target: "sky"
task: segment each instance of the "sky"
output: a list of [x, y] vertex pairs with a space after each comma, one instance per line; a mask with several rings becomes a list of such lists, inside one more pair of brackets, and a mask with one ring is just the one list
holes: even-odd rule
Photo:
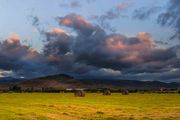
[[31, 78], [55, 74], [68, 74], [80, 79], [120, 79], [143, 80], [155, 80], [169, 82], [180, 82], [180, 7], [180, 0], [113, 0], [109, 1], [99, 0], [52, 0], [32, 0], [28, 1], [20, 0], [0, 0], [0, 77], [5, 77], [10, 76], [14, 77]]

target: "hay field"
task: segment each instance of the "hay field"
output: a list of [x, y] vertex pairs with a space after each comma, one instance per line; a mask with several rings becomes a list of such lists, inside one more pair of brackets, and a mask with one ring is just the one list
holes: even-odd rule
[[154, 94], [156, 93], [150, 94], [147, 93], [143, 94], [138, 94], [122, 95], [119, 93], [114, 93], [110, 96], [104, 96], [99, 93], [87, 93], [85, 97], [74, 97], [73, 93], [2, 93], [0, 96], [0, 120], [135, 120], [152, 120], [150, 119], [157, 120], [180, 120], [180, 94]]

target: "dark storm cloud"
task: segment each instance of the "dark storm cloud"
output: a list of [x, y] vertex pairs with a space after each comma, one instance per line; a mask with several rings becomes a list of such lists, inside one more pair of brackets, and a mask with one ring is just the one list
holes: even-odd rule
[[[133, 37], [127, 37], [118, 33], [108, 34], [100, 27], [92, 24], [80, 15], [72, 14], [59, 18], [59, 24], [70, 28], [76, 32], [76, 35], [73, 37], [69, 37], [68, 36], [69, 40], [62, 37], [58, 36], [55, 41], [53, 40], [47, 40], [56, 43], [53, 44], [47, 41], [46, 50], [50, 52], [52, 48], [56, 51], [48, 54], [58, 53], [54, 55], [54, 62], [59, 64], [60, 68], [70, 72], [77, 76], [81, 77], [85, 77], [89, 76], [98, 77], [107, 76], [104, 74], [111, 74], [113, 77], [113, 74], [118, 73], [119, 76], [114, 77], [120, 78], [127, 75], [139, 78], [139, 77], [145, 78], [149, 75], [157, 74], [153, 78], [161, 80], [160, 78], [164, 78], [159, 74], [170, 74], [170, 70], [172, 72], [173, 69], [179, 69], [179, 57], [180, 59], [179, 50], [179, 46], [174, 47], [166, 49], [157, 48], [150, 34], [145, 32], [140, 32], [137, 36]], [[63, 50], [55, 46], [61, 46], [61, 38], [67, 41], [71, 40], [70, 41], [67, 46], [68, 50], [67, 49], [66, 54], [62, 55]], [[63, 34], [67, 34], [65, 31]]]
[[1, 57], [0, 64], [0, 69], [2, 70], [15, 72], [13, 73], [18, 76], [31, 77], [40, 76], [45, 74], [50, 73], [47, 68], [48, 68], [48, 65], [42, 64], [46, 62], [45, 58], [34, 49], [28, 46], [22, 45], [20, 41], [19, 42], [19, 38], [15, 33], [12, 37], [0, 43], [0, 59]]
[[[64, 30], [57, 28], [55, 28], [46, 33], [46, 39], [48, 43], [48, 44], [45, 45], [44, 49], [44, 53], [47, 54], [52, 53], [58, 55], [62, 55], [66, 54], [66, 53], [71, 51], [72, 37], [66, 33], [65, 32]], [[47, 48], [49, 49], [46, 49]]]
[[164, 50], [160, 49], [157, 51], [152, 52], [150, 57], [152, 57], [151, 60], [149, 60], [144, 63], [135, 65], [123, 71], [125, 75], [127, 74], [136, 78], [137, 76], [137, 79], [141, 79], [150, 80], [150, 79], [155, 80], [176, 81], [178, 81], [178, 79], [180, 76], [180, 64], [179, 66], [180, 59], [179, 54], [180, 50], [180, 46], [178, 45], [173, 47], [172, 47]]
[[[128, 37], [119, 33], [113, 33], [109, 34], [103, 29], [99, 26], [91, 23], [88, 20], [81, 16], [76, 14], [70, 14], [65, 16], [58, 19], [59, 24], [61, 28], [54, 28], [40, 35], [45, 35], [45, 41], [43, 51], [42, 53], [37, 52], [36, 50], [28, 46], [22, 45], [17, 35], [15, 35], [0, 44], [0, 69], [6, 71], [11, 71], [18, 76], [31, 77], [35, 77], [39, 76], [59, 73], [63, 73], [72, 75], [78, 78], [96, 78], [129, 79], [154, 80], [176, 80], [180, 75], [179, 73], [180, 69], [180, 45], [175, 46], [170, 48], [158, 48], [155, 43], [150, 34], [145, 32], [139, 32], [136, 36], [132, 37]], [[67, 28], [74, 33], [65, 31], [66, 28]]]

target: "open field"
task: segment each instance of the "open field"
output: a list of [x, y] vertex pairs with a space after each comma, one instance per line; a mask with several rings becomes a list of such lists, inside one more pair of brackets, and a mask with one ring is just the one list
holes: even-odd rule
[[107, 120], [132, 120], [136, 119], [145, 120], [152, 120], [150, 119], [157, 120], [161, 119], [164, 120], [180, 120], [180, 94], [138, 94], [122, 95], [119, 93], [114, 93], [110, 96], [103, 96], [102, 94], [94, 93], [87, 93], [85, 97], [76, 97], [71, 93], [2, 93], [0, 96], [0, 120], [60, 120], [91, 120], [102, 120], [100, 119]]

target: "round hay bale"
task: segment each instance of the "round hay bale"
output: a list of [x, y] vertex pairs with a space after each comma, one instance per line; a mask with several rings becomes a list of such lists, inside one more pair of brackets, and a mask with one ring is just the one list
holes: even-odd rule
[[129, 95], [129, 91], [127, 90], [123, 90], [122, 93], [122, 95]]
[[111, 95], [111, 91], [109, 89], [105, 89], [104, 91], [103, 89], [103, 95]]
[[82, 90], [75, 90], [74, 95], [76, 97], [85, 97], [85, 92]]

